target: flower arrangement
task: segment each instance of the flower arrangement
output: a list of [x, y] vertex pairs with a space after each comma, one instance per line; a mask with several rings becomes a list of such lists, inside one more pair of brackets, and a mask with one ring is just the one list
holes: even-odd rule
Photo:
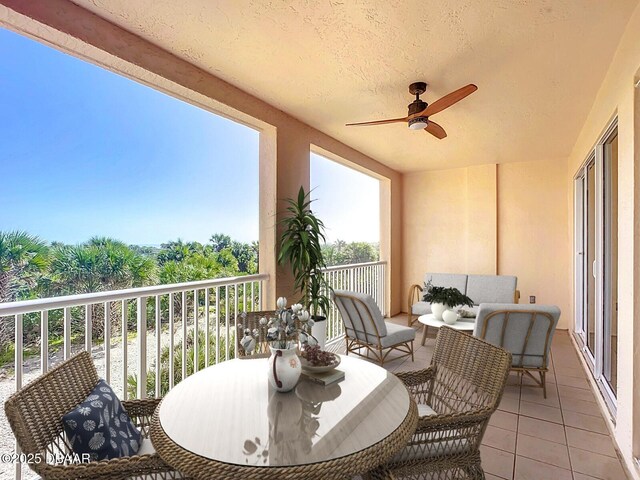
[[309, 312], [300, 304], [294, 304], [287, 308], [287, 300], [284, 296], [277, 299], [277, 309], [274, 316], [270, 318], [262, 317], [259, 321], [259, 327], [252, 330], [248, 329], [243, 330], [244, 335], [240, 342], [241, 345], [246, 352], [253, 352], [256, 346], [256, 340], [262, 337], [269, 341], [273, 348], [284, 349], [290, 348], [292, 343], [296, 343], [298, 341], [302, 344], [316, 345], [317, 341], [310, 333], [312, 327], [314, 323]]

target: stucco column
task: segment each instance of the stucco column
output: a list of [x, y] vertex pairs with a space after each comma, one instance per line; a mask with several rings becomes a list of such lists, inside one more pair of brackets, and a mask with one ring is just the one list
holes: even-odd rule
[[260, 148], [260, 271], [270, 275], [263, 294], [263, 308], [270, 309], [275, 308], [275, 300], [280, 296], [286, 296], [290, 303], [298, 300], [298, 294], [294, 292], [292, 273], [289, 266], [277, 264], [280, 237], [283, 229], [280, 222], [286, 215], [287, 199], [296, 197], [301, 185], [308, 191], [310, 184], [310, 142], [300, 134], [300, 129], [286, 125], [278, 127], [276, 132], [261, 132]]

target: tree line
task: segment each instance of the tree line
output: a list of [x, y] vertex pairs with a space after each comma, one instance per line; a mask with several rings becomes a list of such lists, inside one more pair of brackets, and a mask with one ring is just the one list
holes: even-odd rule
[[[258, 242], [245, 243], [233, 239], [228, 235], [220, 233], [213, 234], [207, 243], [186, 242], [180, 239], [163, 243], [160, 247], [133, 245], [108, 237], [93, 237], [85, 242], [71, 245], [59, 242], [47, 242], [34, 235], [20, 231], [0, 231], [0, 303], [39, 298], [158, 285], [253, 274], [258, 272], [259, 254]], [[348, 243], [339, 240], [322, 248], [328, 266], [373, 261], [378, 259], [378, 245], [362, 242]], [[13, 321], [0, 318], [0, 352], [13, 341]], [[39, 315], [25, 316], [24, 330], [26, 343], [37, 340]], [[62, 312], [50, 312], [50, 338], [55, 338], [62, 334]], [[92, 324], [94, 337], [100, 338], [103, 326], [102, 306], [96, 304]]]

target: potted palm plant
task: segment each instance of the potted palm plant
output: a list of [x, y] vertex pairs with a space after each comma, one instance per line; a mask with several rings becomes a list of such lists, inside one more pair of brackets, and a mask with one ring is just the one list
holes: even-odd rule
[[326, 267], [321, 247], [325, 240], [323, 222], [314, 215], [310, 207], [312, 202], [310, 198], [310, 192], [305, 193], [304, 188], [300, 187], [297, 198], [288, 200], [287, 215], [281, 222], [284, 230], [280, 239], [280, 245], [278, 259], [278, 264], [290, 264], [294, 277], [294, 288], [301, 296], [299, 302], [307, 308], [312, 316], [312, 335], [317, 339], [320, 346], [324, 349], [325, 327], [324, 321], [329, 310], [329, 302], [328, 293], [330, 289], [322, 273], [322, 269]]
[[431, 303], [432, 314], [439, 320], [441, 320], [448, 324], [454, 324], [457, 320], [458, 315], [453, 309], [458, 306], [473, 306], [473, 301], [467, 296], [461, 293], [457, 288], [449, 287], [451, 288], [434, 286], [429, 283], [425, 284], [423, 300]]

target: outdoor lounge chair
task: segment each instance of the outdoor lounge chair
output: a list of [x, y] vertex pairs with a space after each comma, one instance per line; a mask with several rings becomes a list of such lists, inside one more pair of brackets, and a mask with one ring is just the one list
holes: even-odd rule
[[148, 437], [151, 418], [161, 399], [151, 398], [147, 399], [123, 401], [122, 405], [131, 419], [141, 431], [144, 439], [141, 449], [148, 453], [85, 463], [71, 463], [59, 464], [49, 463], [49, 459], [70, 454], [71, 449], [63, 429], [62, 417], [86, 399], [99, 380], [89, 352], [83, 351], [60, 364], [9, 397], [5, 403], [5, 412], [22, 453], [37, 458], [43, 458], [42, 462], [28, 463], [30, 467], [45, 480], [60, 479], [92, 480], [121, 479], [132, 477], [141, 477], [147, 480], [184, 478], [164, 462], [154, 450]]
[[[369, 295], [355, 292], [340, 290], [333, 290], [332, 297], [340, 312], [345, 328], [346, 354], [353, 353], [370, 359], [370, 353], [382, 367], [390, 351], [398, 351], [404, 354], [393, 358], [394, 359], [410, 356], [413, 362], [414, 355], [413, 342], [415, 338], [415, 330], [410, 327], [401, 326], [385, 321], [383, 316], [373, 298]], [[361, 353], [362, 348], [366, 349], [366, 354]]]
[[[543, 388], [544, 399], [546, 396], [546, 374], [548, 370], [548, 357], [554, 332], [560, 316], [560, 310], [557, 306], [539, 305], [490, 304], [481, 304], [479, 308], [474, 331], [474, 336], [481, 338], [495, 345], [501, 346], [513, 354], [513, 361], [511, 370], [519, 372], [521, 376], [526, 374], [539, 386]], [[539, 379], [534, 376], [531, 372], [538, 372]]]

